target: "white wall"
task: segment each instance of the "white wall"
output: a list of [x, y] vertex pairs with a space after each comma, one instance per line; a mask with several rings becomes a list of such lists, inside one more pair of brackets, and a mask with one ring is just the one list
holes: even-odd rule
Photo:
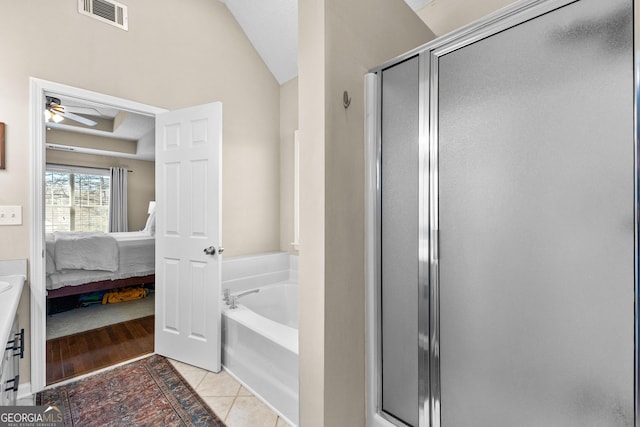
[[[229, 256], [279, 250], [279, 86], [223, 3], [213, 0], [192, 0], [180, 2], [165, 0], [128, 0], [129, 31], [124, 31], [77, 13], [77, 0], [52, 1], [5, 1], [0, 3], [0, 15], [4, 17], [0, 30], [0, 121], [6, 123], [6, 170], [0, 170], [0, 204], [23, 205], [23, 226], [0, 226], [0, 259], [28, 258], [31, 225], [29, 219], [30, 136], [29, 131], [29, 76], [36, 77], [169, 109], [220, 100], [224, 103], [223, 156], [223, 242]], [[28, 330], [29, 318], [28, 290], [24, 291], [19, 309], [20, 321]], [[21, 381], [30, 381], [28, 356], [21, 365]]]

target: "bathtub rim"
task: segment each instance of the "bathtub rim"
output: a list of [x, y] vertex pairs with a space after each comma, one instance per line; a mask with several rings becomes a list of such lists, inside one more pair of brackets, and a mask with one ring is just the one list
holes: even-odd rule
[[[231, 293], [231, 296], [241, 293], [256, 291], [261, 291], [254, 294], [248, 295], [236, 302], [236, 306], [243, 306], [250, 310], [267, 319], [279, 324], [283, 324], [297, 330], [300, 328], [298, 327], [289, 325], [270, 318], [261, 314], [257, 311], [251, 308], [252, 304], [247, 302], [254, 302], [258, 299], [262, 298], [263, 292], [271, 292], [272, 290], [276, 292], [282, 292], [282, 289], [294, 287], [297, 296], [299, 291], [297, 282], [288, 280], [269, 284]], [[299, 300], [296, 298], [296, 319], [295, 323], [299, 325]], [[230, 309], [227, 305], [223, 309]]]
[[[255, 312], [241, 303], [237, 303], [237, 308], [232, 309], [222, 302], [222, 316], [237, 322], [247, 328], [252, 330], [289, 351], [299, 356], [299, 330], [267, 318]], [[289, 285], [298, 286], [297, 283], [290, 281], [285, 281], [254, 288], [257, 289], [262, 289], [284, 285]]]

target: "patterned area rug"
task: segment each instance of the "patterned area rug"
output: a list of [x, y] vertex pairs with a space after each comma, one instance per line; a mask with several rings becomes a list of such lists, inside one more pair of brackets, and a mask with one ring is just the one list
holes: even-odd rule
[[37, 394], [36, 405], [53, 405], [61, 409], [65, 418], [65, 426], [89, 427], [96, 426], [198, 426], [224, 427], [224, 424], [164, 357], [157, 355], [148, 357], [78, 381], [46, 390]]

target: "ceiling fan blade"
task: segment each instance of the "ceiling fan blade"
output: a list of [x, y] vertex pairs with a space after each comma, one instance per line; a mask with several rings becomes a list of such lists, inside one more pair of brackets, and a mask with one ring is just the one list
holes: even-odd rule
[[67, 111], [56, 111], [56, 114], [57, 113], [64, 117], [82, 124], [93, 127], [97, 125], [97, 122]]
[[95, 115], [100, 116], [100, 112], [95, 108], [90, 107], [68, 106], [68, 105], [63, 107], [67, 112], [79, 114], [90, 115]]

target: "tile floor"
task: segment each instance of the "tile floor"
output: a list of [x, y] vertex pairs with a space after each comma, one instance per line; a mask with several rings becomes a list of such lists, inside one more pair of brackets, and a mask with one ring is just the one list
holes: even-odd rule
[[290, 425], [244, 387], [224, 370], [217, 374], [186, 364], [171, 359], [171, 362], [176, 369], [196, 391], [200, 396], [225, 423], [229, 427], [289, 427]]

